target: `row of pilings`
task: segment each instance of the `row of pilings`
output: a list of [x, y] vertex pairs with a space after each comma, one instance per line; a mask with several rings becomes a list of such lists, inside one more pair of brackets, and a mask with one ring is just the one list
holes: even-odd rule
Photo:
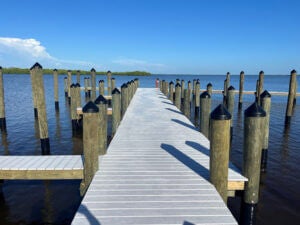
[[[233, 119], [234, 101], [236, 92], [234, 87], [230, 85], [230, 73], [227, 73], [224, 81], [223, 100], [214, 110], [211, 110], [211, 101], [213, 94], [213, 87], [211, 83], [207, 84], [205, 89], [200, 90], [200, 80], [188, 81], [186, 86], [184, 80], [179, 80], [168, 82], [164, 80], [156, 82], [161, 91], [165, 94], [184, 115], [190, 118], [191, 112], [195, 114], [195, 121], [200, 120], [199, 131], [210, 140], [210, 180], [215, 186], [225, 203], [227, 203], [228, 193], [228, 169], [230, 152], [233, 133]], [[263, 90], [264, 77], [264, 73], [262, 70], [259, 74], [254, 93], [254, 101], [244, 112], [243, 170], [242, 173], [249, 180], [246, 182], [242, 197], [242, 203], [240, 212], [240, 224], [247, 225], [254, 224], [256, 207], [259, 201], [259, 194], [260, 174], [266, 172], [267, 165], [269, 138], [269, 128], [271, 104], [271, 95], [267, 90]], [[287, 105], [286, 107], [285, 124], [287, 127], [290, 123], [293, 109], [296, 103], [297, 80], [296, 79], [297, 74], [294, 69], [290, 74], [290, 81]], [[243, 104], [244, 74], [243, 70], [240, 74], [240, 85], [238, 95], [238, 107], [240, 111]], [[193, 110], [190, 106], [194, 106]]]

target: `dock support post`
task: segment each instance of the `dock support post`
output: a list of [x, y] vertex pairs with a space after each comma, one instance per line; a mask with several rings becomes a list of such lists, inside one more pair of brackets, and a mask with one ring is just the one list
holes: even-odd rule
[[172, 80], [169, 84], [169, 99], [173, 104], [174, 102], [174, 84]]
[[88, 82], [87, 77], [84, 77], [84, 86], [85, 96], [87, 99], [88, 95]]
[[53, 71], [54, 87], [54, 94], [55, 106], [55, 110], [57, 111], [59, 110], [59, 106], [58, 93], [58, 73], [57, 69], [54, 69]]
[[[112, 78], [111, 81], [111, 90], [113, 91], [116, 87], [115, 82], [115, 78]], [[112, 91], [111, 94], [112, 96]], [[109, 93], [108, 95], [110, 95]]]
[[98, 169], [98, 155], [99, 155], [98, 151], [99, 137], [98, 133], [99, 127], [99, 109], [94, 103], [90, 101], [82, 108], [83, 114], [83, 144], [84, 166], [84, 178], [80, 185], [80, 193], [82, 197], [88, 188], [89, 185], [92, 180], [94, 175]]
[[30, 75], [32, 87], [32, 96], [33, 100], [34, 112], [34, 118], [37, 119], [38, 117], [37, 103], [36, 100], [36, 82], [34, 78], [31, 69], [30, 71]]
[[6, 131], [6, 124], [5, 109], [4, 96], [4, 92], [3, 77], [2, 68], [0, 65], [0, 128], [2, 131]]
[[99, 95], [100, 95], [104, 96], [105, 90], [104, 84], [104, 80], [100, 80], [98, 84], [99, 86]]
[[241, 71], [240, 74], [239, 90], [239, 100], [238, 109], [242, 109], [243, 99], [244, 82], [244, 71]]
[[209, 83], [207, 85], [207, 91], [212, 98], [212, 85], [213, 84]]
[[230, 141], [229, 142], [230, 125], [231, 115], [221, 103], [211, 114], [210, 119], [210, 153], [210, 180], [214, 185], [221, 196], [224, 202], [227, 203], [228, 178], [229, 153]]
[[175, 88], [175, 105], [180, 111], [181, 103], [181, 85], [178, 83], [176, 83]]
[[188, 118], [190, 118], [190, 93], [189, 89], [185, 89], [184, 92], [184, 105], [183, 109], [184, 115]]
[[35, 88], [34, 93], [36, 93], [36, 99], [38, 115], [39, 132], [40, 136], [42, 154], [50, 154], [50, 145], [48, 133], [48, 127], [46, 110], [45, 95], [44, 90], [43, 73], [42, 66], [38, 63], [37, 63], [32, 66], [30, 70], [32, 75], [32, 77], [35, 83], [34, 88]]
[[76, 94], [76, 86], [75, 84], [71, 84], [70, 89], [70, 96], [71, 102], [70, 109], [71, 119], [72, 127], [73, 135], [77, 129], [77, 100], [75, 96]]
[[70, 91], [70, 87], [72, 83], [72, 74], [71, 70], [68, 70], [67, 73], [67, 92], [69, 94], [67, 94], [69, 106], [71, 104]]
[[120, 97], [121, 92], [116, 88], [112, 91], [112, 136], [114, 136], [120, 123], [121, 119], [121, 95]]
[[296, 97], [296, 91], [295, 93], [297, 78], [297, 74], [296, 70], [292, 70], [290, 74], [290, 78], [289, 91], [287, 104], [286, 111], [285, 121], [285, 125], [289, 125], [290, 124], [293, 108], [294, 100]]
[[195, 84], [194, 93], [194, 98], [195, 114], [195, 124], [198, 125], [199, 125], [199, 118], [200, 114], [199, 116], [200, 110], [200, 82], [197, 80]]
[[126, 95], [128, 95], [127, 84], [124, 83], [121, 87], [121, 112], [122, 118], [124, 117], [127, 107], [126, 108], [128, 96]]
[[107, 85], [108, 95], [111, 95], [112, 93], [111, 78], [112, 74], [111, 71], [107, 71]]
[[209, 138], [210, 129], [209, 126], [209, 118], [211, 110], [211, 98], [208, 92], [206, 91], [200, 95], [200, 131], [205, 137]]
[[261, 102], [261, 106], [266, 113], [264, 124], [262, 127], [263, 131], [263, 141], [262, 148], [261, 167], [261, 172], [266, 172], [267, 162], [268, 154], [269, 136], [269, 124], [270, 118], [271, 100], [271, 95], [266, 89], [260, 96]]
[[98, 151], [99, 155], [103, 155], [106, 154], [107, 144], [107, 103], [108, 103], [104, 96], [101, 95], [100, 94], [94, 102], [99, 109], [99, 122], [98, 127], [99, 133], [98, 131], [99, 137]]
[[230, 133], [230, 140], [232, 140], [233, 130], [233, 122], [234, 108], [235, 92], [234, 93], [235, 89], [233, 86], [230, 86], [227, 91], [227, 109], [228, 111], [231, 115]]
[[182, 108], [183, 109], [184, 95], [185, 85], [185, 81], [183, 80], [181, 80], [181, 108], [180, 108], [183, 112]]
[[91, 86], [91, 81], [90, 77], [87, 77], [87, 81], [88, 91], [88, 97], [91, 98], [91, 88], [92, 84]]
[[259, 106], [257, 102], [255, 102], [245, 110], [244, 115], [244, 134], [243, 171], [243, 175], [248, 178], [248, 182], [246, 182], [244, 192], [242, 205], [241, 210], [241, 225], [247, 225], [254, 224], [254, 217], [255, 209], [259, 199], [259, 193], [260, 171], [261, 159], [262, 147], [263, 135], [262, 126], [265, 120], [266, 112]]
[[93, 67], [91, 70], [91, 99], [94, 100], [95, 100], [96, 96], [96, 71]]
[[80, 70], [77, 70], [76, 77], [76, 84], [77, 82], [80, 86]]
[[68, 95], [68, 78], [66, 77], [64, 77], [64, 90], [65, 96], [67, 99]]

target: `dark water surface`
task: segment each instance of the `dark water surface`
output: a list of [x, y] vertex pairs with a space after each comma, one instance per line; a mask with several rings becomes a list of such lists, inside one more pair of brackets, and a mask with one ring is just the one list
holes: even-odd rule
[[[270, 122], [270, 139], [267, 172], [261, 176], [260, 198], [256, 218], [256, 225], [269, 224], [300, 224], [300, 109], [299, 104], [295, 108], [290, 127], [285, 128], [284, 121], [287, 97], [272, 96], [272, 104]], [[57, 181], [4, 181], [0, 193], [0, 224], [6, 225], [27, 224], [70, 224], [81, 200], [79, 189], [80, 180], [59, 180]], [[0, 133], [0, 155], [41, 155], [40, 142], [37, 130], [37, 124], [34, 118], [33, 110], [30, 75], [4, 75], [5, 102], [7, 126], [7, 133]], [[49, 135], [52, 155], [72, 154], [82, 154], [82, 143], [81, 136], [72, 137], [69, 107], [65, 100], [63, 89], [63, 82], [64, 76], [59, 76], [59, 93], [60, 111], [56, 114], [54, 107], [53, 79], [51, 75], [45, 75], [44, 80], [46, 95], [47, 114], [49, 126]], [[243, 148], [243, 111], [239, 112], [237, 106], [238, 95], [236, 98], [234, 116], [234, 126], [231, 159], [238, 167], [242, 168], [243, 160], [242, 156]], [[148, 77], [140, 77], [140, 87], [154, 87], [156, 77], [170, 81], [179, 78], [187, 81], [200, 78], [201, 88], [205, 87], [208, 82], [212, 83], [214, 89], [222, 89], [225, 76], [184, 76], [159, 75]], [[265, 76], [265, 88], [269, 91], [288, 91], [289, 76]], [[240, 198], [229, 199], [229, 208], [238, 219]], [[245, 90], [255, 90], [257, 76], [245, 76]], [[117, 86], [134, 78], [130, 76], [115, 76]], [[253, 95], [245, 95], [243, 109], [244, 111], [254, 100]], [[222, 95], [213, 95], [213, 108], [222, 102]], [[238, 90], [239, 76], [231, 76], [231, 84]], [[83, 91], [82, 93], [82, 105], [85, 101]], [[97, 76], [98, 80], [107, 78], [102, 76]], [[83, 75], [80, 81], [83, 85]]]

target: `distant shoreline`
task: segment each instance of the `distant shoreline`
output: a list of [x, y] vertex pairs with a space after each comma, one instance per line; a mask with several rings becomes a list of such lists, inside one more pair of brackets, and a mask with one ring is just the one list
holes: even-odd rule
[[[125, 72], [111, 72], [113, 77], [113, 75], [132, 76], [151, 76], [151, 73], [143, 71], [127, 71]], [[21, 68], [2, 68], [3, 75], [4, 74], [30, 74], [30, 69], [26, 68], [27, 69]], [[74, 75], [78, 73], [77, 72], [78, 70], [71, 70], [61, 69], [57, 69], [59, 75], [66, 75], [68, 71], [72, 71], [70, 72]], [[43, 69], [43, 74], [53, 74], [53, 69]], [[79, 70], [80, 72], [80, 75], [89, 75], [91, 71]], [[101, 71], [97, 72], [96, 70], [96, 74], [99, 75], [106, 75], [107, 73], [108, 72]]]

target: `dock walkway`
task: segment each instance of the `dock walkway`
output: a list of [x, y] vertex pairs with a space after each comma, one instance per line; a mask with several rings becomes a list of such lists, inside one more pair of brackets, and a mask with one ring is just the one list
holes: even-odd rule
[[[135, 224], [141, 225], [146, 224], [183, 224], [187, 225], [196, 224], [238, 224], [209, 180], [209, 142], [179, 110], [157, 89], [143, 89], [139, 88], [134, 96], [120, 125], [109, 147], [106, 155], [100, 158], [99, 165], [99, 170], [95, 175], [79, 208], [73, 220], [72, 224], [108, 225]], [[228, 190], [243, 190], [245, 179], [231, 163], [230, 165], [228, 186]]]

